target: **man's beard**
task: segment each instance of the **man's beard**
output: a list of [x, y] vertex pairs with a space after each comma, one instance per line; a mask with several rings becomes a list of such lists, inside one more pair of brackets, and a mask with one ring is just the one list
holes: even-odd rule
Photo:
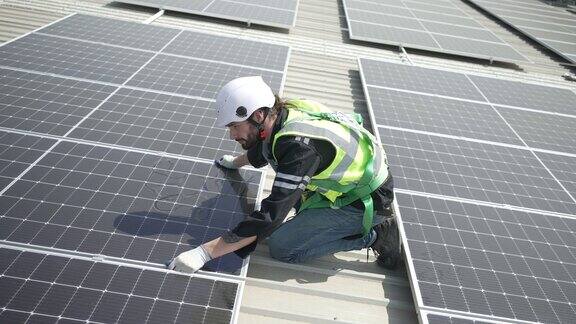
[[258, 142], [258, 137], [257, 130], [256, 132], [249, 134], [247, 138], [246, 139], [242, 139], [241, 145], [244, 150], [248, 150], [255, 146]]

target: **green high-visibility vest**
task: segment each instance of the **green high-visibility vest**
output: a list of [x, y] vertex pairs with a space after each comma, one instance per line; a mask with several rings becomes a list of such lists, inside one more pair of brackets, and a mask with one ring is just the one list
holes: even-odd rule
[[272, 153], [277, 142], [282, 136], [297, 136], [328, 141], [333, 145], [336, 151], [335, 157], [330, 165], [320, 173], [312, 177], [306, 188], [311, 194], [303, 196], [300, 211], [309, 208], [338, 208], [348, 205], [360, 198], [365, 206], [363, 221], [363, 234], [366, 235], [371, 230], [374, 210], [371, 193], [380, 187], [387, 179], [389, 175], [389, 171], [385, 153], [374, 136], [361, 126], [362, 121], [360, 115], [356, 114], [350, 116], [331, 111], [322, 104], [307, 100], [287, 100], [288, 115], [280, 130], [276, 133], [272, 141]]

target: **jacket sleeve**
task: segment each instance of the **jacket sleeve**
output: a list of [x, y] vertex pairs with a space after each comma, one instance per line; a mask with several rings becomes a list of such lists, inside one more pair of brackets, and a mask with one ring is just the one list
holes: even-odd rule
[[[261, 202], [261, 207], [259, 211], [255, 211], [232, 230], [224, 235], [224, 240], [230, 243], [235, 242], [244, 237], [257, 236], [259, 241], [269, 236], [284, 220], [292, 207], [299, 201], [304, 190], [310, 179], [316, 172], [321, 161], [321, 157], [313, 146], [309, 145], [309, 139], [305, 138], [283, 137], [276, 144], [274, 152], [278, 163], [277, 171], [270, 195]], [[253, 244], [235, 252], [241, 257], [245, 257], [255, 249], [256, 241]]]
[[252, 166], [256, 168], [260, 168], [265, 166], [268, 164], [267, 160], [263, 157], [262, 152], [262, 145], [255, 145], [254, 147], [248, 150], [246, 154], [249, 162]]

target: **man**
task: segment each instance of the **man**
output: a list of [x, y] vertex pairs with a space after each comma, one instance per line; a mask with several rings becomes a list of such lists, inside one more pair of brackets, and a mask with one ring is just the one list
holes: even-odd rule
[[[360, 122], [346, 115], [330, 112], [321, 104], [305, 100], [283, 100], [276, 96], [260, 76], [239, 78], [231, 81], [223, 87], [217, 97], [216, 104], [218, 109], [217, 126], [229, 128], [231, 138], [237, 141], [247, 153], [236, 157], [226, 155], [216, 162], [223, 168], [235, 169], [250, 164], [258, 169], [268, 164], [277, 172], [270, 195], [262, 201], [260, 210], [254, 212], [225, 235], [179, 255], [168, 265], [169, 269], [187, 272], [195, 272], [211, 259], [233, 252], [244, 258], [255, 249], [256, 242], [268, 237], [268, 246], [272, 257], [285, 262], [297, 263], [328, 254], [371, 247], [378, 256], [378, 264], [391, 269], [397, 266], [400, 256], [399, 238], [395, 220], [391, 217], [390, 206], [393, 199], [393, 184], [384, 152], [373, 136], [361, 126]], [[298, 210], [293, 219], [283, 222], [293, 206]]]

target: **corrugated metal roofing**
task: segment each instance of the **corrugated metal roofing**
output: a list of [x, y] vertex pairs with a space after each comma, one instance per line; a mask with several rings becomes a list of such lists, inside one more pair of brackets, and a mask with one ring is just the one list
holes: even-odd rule
[[[278, 323], [299, 322], [412, 323], [417, 321], [409, 283], [403, 270], [392, 272], [383, 270], [375, 265], [372, 258], [367, 263], [365, 250], [339, 253], [300, 265], [285, 264], [269, 258], [266, 244], [261, 244], [251, 258], [239, 319], [241, 323]], [[400, 62], [407, 58], [394, 47], [356, 42], [349, 40], [341, 2], [336, 0], [301, 0], [295, 28], [290, 32], [256, 26], [248, 27], [240, 23], [169, 12], [157, 19], [153, 24], [190, 28], [258, 39], [290, 45], [292, 49], [284, 93], [285, 97], [304, 97], [318, 100], [336, 110], [346, 112], [355, 111], [368, 116], [356, 60], [358, 56], [372, 57]], [[455, 1], [459, 7], [533, 61], [519, 66], [513, 66], [444, 55], [408, 50], [410, 60], [415, 64], [440, 67], [463, 71], [572, 86], [560, 77], [567, 70], [545, 50], [486, 16], [477, 9], [463, 2]], [[73, 12], [77, 12], [142, 22], [155, 13], [154, 9], [114, 3], [103, 0], [93, 1], [71, 0], [2, 0], [0, 4], [0, 41], [9, 40]], [[269, 171], [268, 189], [273, 176]]]

